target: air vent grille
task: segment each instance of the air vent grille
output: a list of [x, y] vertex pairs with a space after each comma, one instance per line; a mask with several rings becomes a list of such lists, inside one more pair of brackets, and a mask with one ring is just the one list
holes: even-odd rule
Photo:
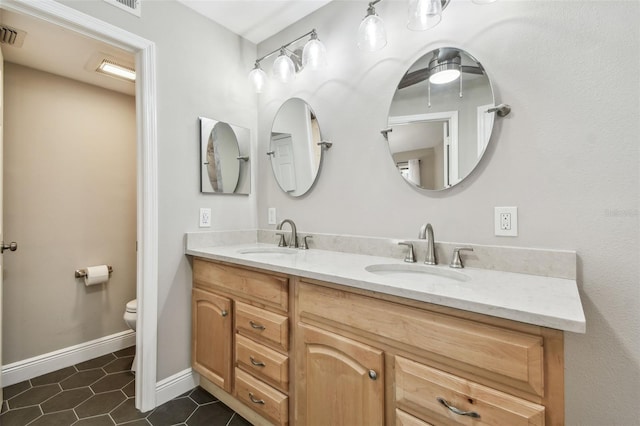
[[21, 47], [23, 43], [26, 32], [12, 28], [4, 25], [0, 25], [0, 43], [16, 47]]
[[123, 10], [125, 10], [139, 17], [141, 16], [141, 0], [103, 0], [106, 2], [115, 6]]

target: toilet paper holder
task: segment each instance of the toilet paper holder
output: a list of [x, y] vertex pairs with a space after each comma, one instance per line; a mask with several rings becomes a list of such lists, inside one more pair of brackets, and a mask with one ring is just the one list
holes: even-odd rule
[[[87, 273], [87, 270], [85, 269], [79, 269], [75, 271], [75, 277], [78, 278], [82, 278], [86, 277]], [[113, 270], [112, 266], [108, 266], [107, 265], [109, 274], [110, 274], [114, 271]]]

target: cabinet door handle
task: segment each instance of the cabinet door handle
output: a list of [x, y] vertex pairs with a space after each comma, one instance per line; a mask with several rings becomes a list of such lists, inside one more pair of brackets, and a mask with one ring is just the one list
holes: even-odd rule
[[228, 315], [228, 311], [226, 310], [222, 310], [221, 312], [221, 316], [224, 317], [226, 317]]
[[262, 330], [266, 329], [264, 328], [266, 327], [262, 325], [254, 322], [251, 319], [250, 324], [253, 329]]
[[261, 399], [256, 399], [252, 393], [253, 392], [249, 392], [249, 397], [252, 402], [256, 404], [259, 404], [264, 405], [265, 403], [265, 401]]
[[477, 412], [473, 411], [465, 411], [457, 408], [449, 404], [444, 398], [438, 397], [435, 399], [448, 409], [454, 413], [458, 415], [471, 417], [474, 418], [480, 418], [480, 416]]
[[254, 356], [250, 356], [250, 360], [252, 364], [253, 365], [259, 367], [265, 367], [265, 363], [264, 363], [260, 361], [256, 361], [253, 357]]
[[375, 371], [371, 369], [372, 370], [369, 370], [368, 374], [371, 380], [377, 380], [378, 376], [376, 372]]

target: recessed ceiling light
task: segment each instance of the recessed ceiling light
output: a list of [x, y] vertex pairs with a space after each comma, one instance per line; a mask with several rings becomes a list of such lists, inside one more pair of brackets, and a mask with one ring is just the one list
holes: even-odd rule
[[136, 75], [135, 70], [128, 68], [105, 59], [101, 63], [96, 70], [96, 71], [116, 77], [125, 79], [131, 81], [135, 81]]

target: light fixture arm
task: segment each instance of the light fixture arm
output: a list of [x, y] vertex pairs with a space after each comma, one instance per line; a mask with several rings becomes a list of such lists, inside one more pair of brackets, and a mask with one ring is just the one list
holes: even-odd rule
[[317, 34], [315, 29], [308, 32], [286, 44], [285, 44], [278, 48], [268, 53], [256, 60], [256, 64], [259, 64], [263, 60], [275, 54], [276, 53], [280, 53], [283, 49], [291, 53], [293, 53], [291, 50], [287, 49], [289, 46], [303, 39], [308, 36], [311, 36], [312, 39], [317, 38]]

